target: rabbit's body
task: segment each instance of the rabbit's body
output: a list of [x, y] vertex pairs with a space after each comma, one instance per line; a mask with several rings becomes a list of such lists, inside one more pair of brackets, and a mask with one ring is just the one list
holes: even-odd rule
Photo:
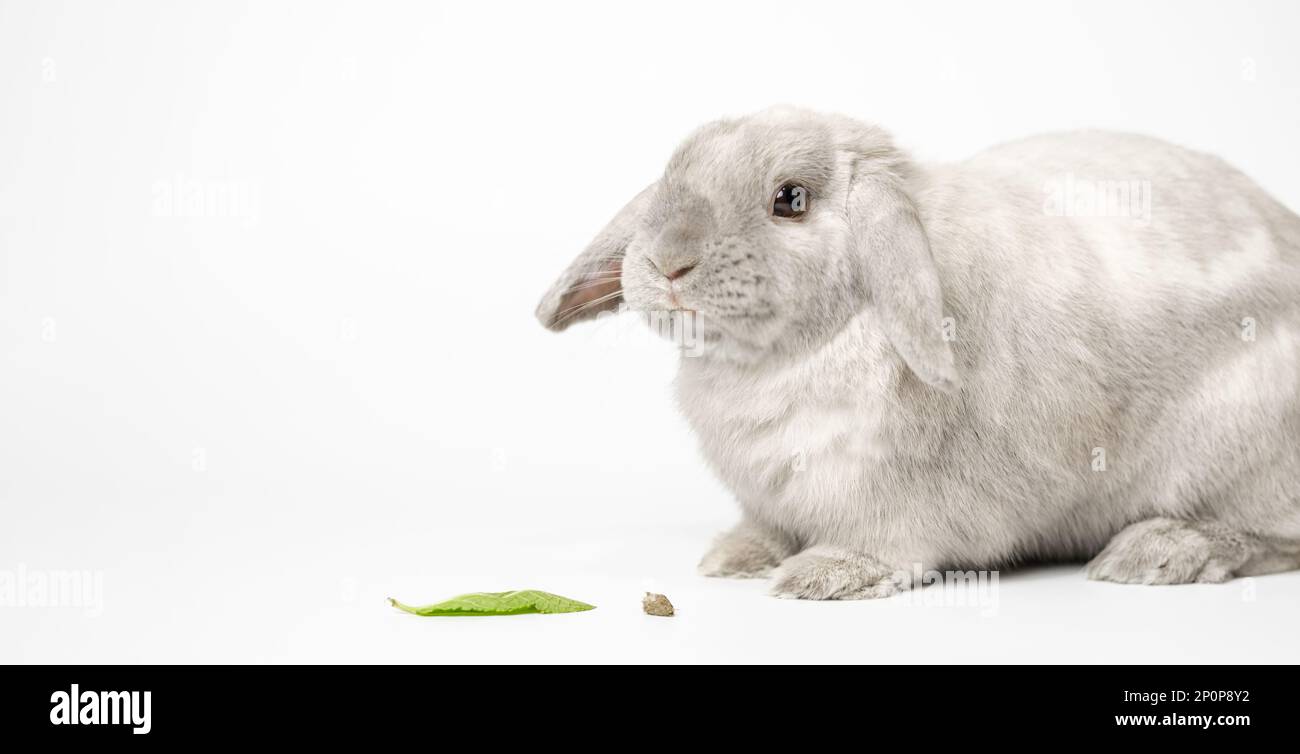
[[[1019, 559], [1091, 556], [1128, 523], [1159, 516], [1209, 518], [1250, 532], [1300, 538], [1300, 316], [1300, 220], [1218, 160], [1147, 139], [1105, 133], [1037, 138], [992, 150], [966, 163], [929, 170], [913, 195], [926, 225], [944, 288], [964, 390], [952, 396], [925, 395], [873, 326], [868, 309], [814, 355], [754, 368], [683, 357], [678, 396], [707, 456], [755, 522], [785, 532], [802, 547], [825, 545], [869, 553], [895, 566], [989, 567]], [[1073, 171], [1078, 188], [1090, 175], [1149, 181], [1157, 202], [1177, 199], [1184, 211], [1129, 218], [1057, 216], [1044, 211], [1045, 187]], [[1246, 318], [1256, 320], [1255, 341], [1243, 338]], [[1234, 238], [1234, 226], [1252, 230]]]
[[709, 575], [761, 575], [780, 563], [776, 592], [813, 599], [879, 596], [907, 587], [916, 568], [990, 568], [1022, 560], [1090, 557], [1112, 543], [1092, 564], [1094, 578], [1173, 583], [1297, 567], [1300, 550], [1300, 219], [1219, 159], [1142, 137], [1091, 132], [1039, 137], [997, 147], [963, 163], [897, 171], [926, 234], [942, 294], [942, 334], [952, 353], [961, 388], [937, 391], [946, 367], [890, 328], [890, 291], [874, 288], [870, 300], [813, 346], [754, 359], [682, 358], [678, 398], [711, 465], [737, 496], [746, 515], [741, 525], [720, 539], [701, 567]]

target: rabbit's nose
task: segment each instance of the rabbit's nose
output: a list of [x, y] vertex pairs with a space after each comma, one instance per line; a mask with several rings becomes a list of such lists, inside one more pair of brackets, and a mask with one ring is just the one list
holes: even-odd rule
[[692, 263], [680, 266], [676, 269], [664, 275], [671, 281], [676, 280], [689, 272], [696, 267], [696, 264]]
[[684, 276], [696, 267], [698, 263], [694, 261], [673, 258], [660, 260], [651, 258], [651, 262], [655, 269], [669, 281], [674, 281]]

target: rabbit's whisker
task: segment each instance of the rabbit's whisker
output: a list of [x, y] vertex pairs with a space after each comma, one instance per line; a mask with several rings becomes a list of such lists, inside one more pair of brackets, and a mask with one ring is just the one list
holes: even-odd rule
[[622, 297], [622, 289], [616, 291], [582, 303], [569, 308], [560, 313], [555, 320], [555, 324], [559, 324], [589, 308], [597, 306]]
[[597, 287], [610, 285], [610, 284], [618, 281], [618, 278], [607, 278], [609, 279], [593, 280], [572, 286], [567, 290], [572, 291], [577, 291]]

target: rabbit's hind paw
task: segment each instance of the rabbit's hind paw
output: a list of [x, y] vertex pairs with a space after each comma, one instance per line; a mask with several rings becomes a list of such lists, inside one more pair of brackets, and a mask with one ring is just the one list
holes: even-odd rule
[[1215, 523], [1186, 521], [1167, 518], [1154, 518], [1129, 525], [1114, 536], [1106, 546], [1087, 566], [1087, 576], [1091, 579], [1130, 584], [1165, 585], [1193, 583], [1221, 583], [1234, 577], [1239, 569], [1257, 553], [1259, 542], [1254, 538]]

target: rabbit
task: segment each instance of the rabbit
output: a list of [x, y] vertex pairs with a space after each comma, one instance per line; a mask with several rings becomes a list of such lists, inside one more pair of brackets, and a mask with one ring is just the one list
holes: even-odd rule
[[927, 165], [913, 162], [882, 129], [844, 116], [778, 107], [701, 126], [673, 153], [662, 176], [628, 203], [544, 295], [536, 315], [552, 331], [622, 309], [692, 320], [700, 347], [682, 355], [675, 394], [707, 461], [739, 501], [741, 521], [715, 541], [698, 568], [706, 576], [770, 579], [776, 597], [824, 600], [883, 598], [917, 586], [920, 569], [999, 569], [1027, 562], [1088, 560], [1088, 578], [1130, 584], [1213, 582], [1300, 568], [1300, 218], [1222, 160], [1148, 137], [1091, 131], [1038, 136], [994, 147], [960, 163]]

